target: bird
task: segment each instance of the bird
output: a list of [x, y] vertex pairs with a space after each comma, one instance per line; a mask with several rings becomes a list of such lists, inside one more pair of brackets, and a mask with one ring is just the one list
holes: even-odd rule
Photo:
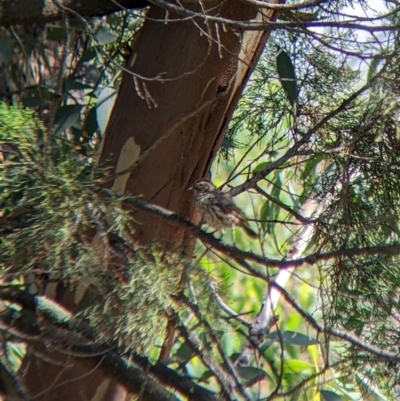
[[230, 195], [217, 189], [212, 182], [205, 178], [201, 178], [193, 183], [193, 185], [188, 189], [194, 191], [196, 205], [202, 217], [204, 223], [208, 225], [211, 228], [224, 231], [225, 228], [229, 228], [237, 226], [243, 228], [248, 235], [253, 238], [258, 238], [258, 236], [249, 226], [246, 217], [233, 201]]

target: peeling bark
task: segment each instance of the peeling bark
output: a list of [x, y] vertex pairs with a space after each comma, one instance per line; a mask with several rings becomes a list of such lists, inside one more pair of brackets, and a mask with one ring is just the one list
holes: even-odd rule
[[[206, 176], [223, 139], [232, 114], [249, 76], [261, 52], [267, 36], [265, 32], [242, 32], [192, 21], [161, 23], [147, 19], [134, 46], [128, 67], [134, 75], [125, 74], [104, 140], [101, 161], [112, 166], [119, 165], [121, 158], [127, 159], [132, 166], [131, 171], [125, 178], [125, 188], [117, 188], [122, 192], [127, 192], [169, 209], [187, 218], [191, 218], [193, 213], [191, 195], [187, 190], [188, 185], [199, 177]], [[163, 224], [156, 218], [150, 220], [139, 213], [133, 217], [142, 224], [137, 225], [136, 239], [145, 244], [153, 242], [155, 238], [170, 244], [167, 248], [180, 247], [184, 239], [183, 231]], [[242, 20], [256, 18], [256, 10], [240, 1], [232, 0], [214, 11], [219, 11], [222, 17]], [[121, 152], [121, 148], [130, 140], [134, 142], [140, 153], [135, 160], [132, 153]], [[166, 17], [164, 10], [152, 6], [148, 15], [151, 19], [162, 20]], [[167, 18], [179, 20], [179, 16], [173, 16], [169, 14]], [[216, 4], [207, 2], [207, 6], [211, 8]]]
[[[219, 148], [236, 105], [247, 81], [261, 53], [268, 36], [267, 32], [244, 32], [191, 20], [183, 21], [159, 8], [152, 6], [133, 46], [132, 55], [126, 66], [134, 75], [125, 72], [102, 145], [100, 164], [109, 166], [116, 173], [122, 173], [107, 187], [137, 196], [142, 200], [157, 204], [195, 222], [192, 196], [187, 190], [188, 185], [200, 177], [208, 175], [211, 164]], [[42, 388], [50, 388], [57, 374], [61, 374], [66, 384], [35, 399], [39, 401], [54, 399], [61, 401], [76, 399], [113, 401], [125, 399], [126, 392], [114, 381], [104, 382], [105, 378], [95, 370], [89, 373], [85, 365], [76, 360], [70, 359], [67, 366], [60, 366], [31, 357], [25, 368], [25, 384], [33, 396]], [[163, 244], [166, 250], [183, 252], [183, 243], [190, 254], [191, 245], [187, 243], [183, 230], [169, 224], [155, 216], [135, 212], [132, 217], [136, 223], [135, 239], [146, 245], [156, 242]], [[241, 20], [256, 18], [257, 10], [238, 0], [229, 0], [213, 11], [226, 18]], [[59, 298], [62, 304], [76, 310], [73, 292], [68, 290]], [[205, 3], [210, 8], [222, 2]], [[163, 22], [166, 17], [176, 21]]]

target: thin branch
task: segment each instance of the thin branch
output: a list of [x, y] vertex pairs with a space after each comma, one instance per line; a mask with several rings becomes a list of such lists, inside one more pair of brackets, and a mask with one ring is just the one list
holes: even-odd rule
[[380, 358], [396, 361], [400, 361], [400, 354], [397, 352], [391, 352], [386, 349], [377, 347], [367, 343], [357, 336], [350, 333], [326, 326], [322, 326], [310, 315], [301, 308], [290, 294], [282, 287], [275, 283], [271, 283], [281, 294], [284, 299], [319, 333], [329, 334], [353, 345], [359, 349], [370, 353]]
[[278, 199], [273, 197], [270, 195], [256, 184], [255, 186], [255, 190], [261, 195], [266, 198], [270, 201], [276, 204], [281, 208], [289, 213], [293, 216], [298, 220], [306, 224], [310, 223], [310, 220], [304, 217], [282, 202]]
[[302, 139], [297, 142], [281, 157], [277, 160], [269, 164], [266, 168], [254, 173], [252, 177], [244, 183], [236, 187], [229, 192], [230, 196], [235, 196], [252, 188], [254, 188], [257, 183], [269, 174], [280, 167], [290, 159], [297, 155], [302, 146], [308, 143], [313, 134], [323, 127], [326, 123], [348, 107], [354, 101], [374, 84], [387, 68], [383, 68], [361, 88], [355, 92], [341, 103], [338, 107], [323, 118], [312, 128], [307, 133], [302, 136]]
[[[145, 386], [146, 399], [156, 401], [162, 400], [175, 401], [179, 399], [164, 388], [172, 388], [194, 401], [215, 401], [219, 399], [214, 393], [196, 384], [191, 380], [179, 374], [162, 363], [151, 364], [147, 358], [138, 355], [132, 350], [126, 350], [127, 359], [121, 356], [114, 350], [121, 349], [115, 345], [103, 345], [89, 339], [82, 343], [66, 342], [64, 338], [79, 337], [85, 338], [88, 332], [85, 325], [81, 323], [82, 327], [76, 323], [76, 318], [68, 319], [63, 323], [66, 328], [60, 329], [59, 325], [43, 320], [43, 310], [35, 313], [25, 308], [20, 311], [21, 318], [15, 319], [13, 312], [3, 313], [0, 320], [0, 331], [29, 343], [37, 344], [40, 348], [45, 342], [47, 347], [53, 348], [52, 344], [58, 344], [67, 343], [68, 354], [79, 360], [92, 366], [96, 366], [107, 375], [113, 377], [130, 391], [136, 393]], [[34, 303], [39, 303], [34, 298], [44, 298], [29, 294], [25, 295]], [[63, 317], [65, 309], [59, 305], [58, 309]], [[61, 352], [59, 345], [54, 350]], [[74, 322], [68, 324], [68, 320]], [[54, 303], [54, 307], [59, 304]]]
[[284, 29], [289, 30], [301, 29], [303, 33], [305, 29], [324, 28], [355, 29], [371, 32], [381, 32], [396, 31], [400, 28], [398, 24], [389, 25], [380, 25], [378, 26], [357, 24], [357, 19], [344, 21], [302, 22], [291, 22], [279, 23], [267, 21], [261, 22], [257, 19], [244, 22], [240, 21], [236, 21], [225, 18], [207, 15], [189, 10], [181, 6], [178, 6], [163, 0], [147, 0], [152, 4], [156, 5], [174, 13], [188, 17], [195, 17], [203, 20], [206, 19], [218, 23], [244, 30], [256, 31]]
[[225, 254], [230, 256], [254, 275], [267, 281], [271, 280], [267, 275], [249, 265], [246, 260], [258, 263], [268, 268], [275, 267], [282, 269], [286, 269], [292, 267], [299, 267], [305, 264], [313, 265], [321, 261], [329, 260], [334, 258], [367, 255], [385, 254], [396, 255], [400, 253], [400, 244], [385, 245], [372, 247], [352, 248], [340, 249], [324, 253], [317, 252], [301, 258], [290, 260], [278, 260], [265, 258], [252, 252], [243, 251], [233, 246], [226, 244], [212, 235], [205, 232], [190, 222], [170, 211], [157, 205], [147, 203], [135, 198], [123, 196], [104, 188], [92, 188], [96, 192], [108, 196], [119, 197], [122, 202], [139, 209], [159, 216], [175, 223], [195, 236], [204, 243]]

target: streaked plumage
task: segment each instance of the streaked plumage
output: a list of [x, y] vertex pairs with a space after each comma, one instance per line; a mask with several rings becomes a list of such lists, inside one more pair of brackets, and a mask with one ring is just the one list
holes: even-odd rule
[[196, 201], [196, 205], [203, 219], [203, 223], [207, 224], [210, 227], [219, 230], [236, 226], [242, 227], [248, 235], [254, 238], [258, 237], [256, 233], [248, 226], [247, 220], [243, 213], [234, 203], [230, 195], [218, 190], [208, 179], [198, 179], [189, 190], [194, 190]]

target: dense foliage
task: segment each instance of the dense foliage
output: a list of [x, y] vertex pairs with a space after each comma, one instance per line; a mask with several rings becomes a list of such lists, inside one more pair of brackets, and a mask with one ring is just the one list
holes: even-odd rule
[[[96, 155], [120, 81], [126, 47], [140, 28], [143, 15], [122, 11], [100, 19], [71, 19], [47, 26], [1, 28], [0, 55], [8, 87], [1, 91], [0, 118], [0, 268], [3, 275], [0, 292], [4, 321], [0, 327], [8, 347], [8, 362], [0, 358], [1, 365], [18, 380], [18, 370], [25, 354], [16, 344], [22, 342], [23, 322], [12, 332], [6, 326], [33, 310], [25, 295], [31, 293], [37, 308], [49, 282], [62, 282], [88, 297], [81, 310], [72, 316], [56, 303], [42, 305], [40, 318], [56, 328], [41, 335], [57, 342], [63, 328], [101, 347], [108, 347], [124, 358], [145, 356], [154, 364], [164, 342], [166, 321], [172, 322], [177, 333], [167, 365], [194, 384], [216, 392], [218, 388], [227, 400], [233, 386], [242, 399], [395, 399], [400, 376], [399, 286], [400, 138], [398, 115], [398, 36], [396, 14], [391, 8], [376, 19], [389, 29], [381, 36], [371, 31], [364, 40], [358, 40], [356, 27], [331, 27], [323, 32], [302, 26], [303, 20], [343, 22], [346, 13], [336, 3], [306, 13], [284, 12], [280, 21], [300, 22], [296, 29], [274, 31], [238, 106], [213, 169], [213, 182], [233, 195], [259, 233], [258, 241], [249, 240], [240, 229], [225, 233], [219, 241], [198, 235], [194, 257], [163, 253], [156, 241], [147, 250], [136, 246], [132, 236], [132, 208], [142, 207], [128, 196], [100, 190], [104, 183], [113, 179], [113, 171], [97, 164]], [[252, 333], [273, 290], [277, 288], [281, 300], [261, 333]], [[166, 210], [155, 211], [169, 219]]]

